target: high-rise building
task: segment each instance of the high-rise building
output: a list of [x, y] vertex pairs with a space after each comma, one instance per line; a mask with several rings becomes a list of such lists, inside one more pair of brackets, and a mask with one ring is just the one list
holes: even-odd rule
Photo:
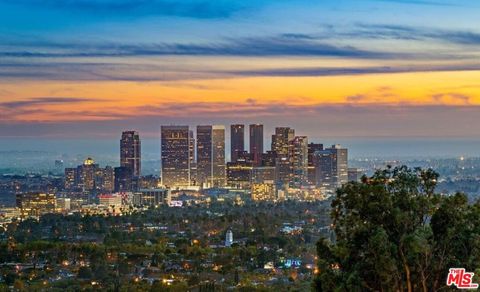
[[295, 130], [288, 127], [275, 127], [275, 133], [272, 137], [272, 142], [271, 149], [275, 154], [275, 164], [276, 168], [277, 182], [283, 185], [287, 185], [290, 181], [290, 177], [291, 169], [289, 156], [290, 152], [289, 150], [291, 145], [290, 142], [294, 139], [295, 135]]
[[20, 210], [21, 217], [23, 218], [31, 216], [37, 217], [47, 213], [51, 213], [55, 212], [56, 200], [55, 194], [44, 193], [38, 192], [33, 192], [29, 193], [18, 193], [16, 196], [16, 205]]
[[64, 186], [65, 190], [72, 190], [76, 187], [77, 181], [77, 168], [65, 168], [64, 175]]
[[245, 150], [244, 147], [244, 125], [242, 124], [233, 124], [235, 125], [231, 125], [231, 150], [230, 152], [231, 156], [231, 160], [232, 162], [236, 162], [238, 158], [239, 153], [243, 152]]
[[75, 168], [65, 168], [64, 186], [66, 190], [70, 192], [75, 191], [82, 192], [87, 195], [92, 195], [99, 192], [112, 192], [114, 189], [114, 169], [108, 165], [104, 168], [99, 167], [92, 158], [88, 157], [83, 164], [78, 166]]
[[111, 166], [107, 166], [104, 168], [97, 168], [96, 171], [96, 189], [101, 192], [103, 192], [110, 193], [114, 191], [114, 187], [115, 183], [114, 178], [114, 170]]
[[201, 186], [210, 186], [211, 182], [212, 166], [212, 126], [206, 125], [198, 125], [197, 128], [197, 184]]
[[316, 169], [314, 161], [314, 154], [315, 152], [323, 150], [323, 144], [315, 143], [309, 143], [308, 146], [308, 184], [311, 185], [315, 185], [316, 183]]
[[138, 132], [134, 131], [124, 131], [121, 138], [120, 143], [120, 166], [124, 167], [128, 167], [132, 168], [132, 173], [134, 177], [139, 177], [141, 173], [141, 144]]
[[225, 130], [224, 126], [216, 125], [213, 126], [209, 125], [201, 125], [197, 127], [197, 181], [200, 186], [211, 187], [224, 187], [226, 183], [225, 152]]
[[161, 173], [163, 185], [173, 188], [185, 187], [190, 185], [190, 141], [189, 143], [190, 132], [188, 126], [161, 126], [161, 155], [162, 171]]
[[190, 185], [196, 185], [196, 181], [197, 181], [196, 177], [197, 173], [196, 165], [195, 152], [195, 145], [196, 147], [195, 141], [194, 134], [192, 130], [190, 130], [189, 133], [189, 159], [190, 167], [189, 171], [190, 175]]
[[252, 170], [252, 165], [251, 161], [247, 161], [238, 159], [237, 161], [227, 163], [227, 185], [232, 188], [239, 189], [249, 189], [251, 184]]
[[214, 187], [225, 187], [226, 183], [226, 175], [225, 152], [225, 127], [221, 125], [214, 125], [212, 128], [212, 183]]
[[84, 192], [90, 192], [94, 190], [95, 188], [95, 184], [96, 180], [95, 180], [97, 172], [98, 164], [95, 164], [95, 162], [92, 158], [88, 157], [84, 162], [83, 164], [78, 166], [76, 171], [77, 175], [77, 180], [76, 178], [77, 186]]
[[252, 180], [251, 178], [252, 183], [262, 184], [265, 183], [274, 184], [275, 182], [276, 174], [276, 170], [274, 166], [259, 166], [257, 167], [253, 167], [252, 170]]
[[263, 141], [264, 141], [263, 136], [263, 125], [259, 124], [251, 124], [250, 126], [249, 124], [250, 152], [252, 156], [253, 162], [255, 166], [257, 166], [261, 164], [263, 149], [264, 146]]
[[129, 167], [116, 167], [114, 170], [114, 191], [117, 192], [128, 192], [132, 191], [133, 187], [133, 179], [132, 181], [133, 175], [133, 169]]
[[297, 136], [292, 140], [291, 139], [290, 144], [289, 151], [290, 149], [289, 157], [291, 169], [291, 173], [290, 184], [293, 187], [300, 187], [306, 185], [308, 180], [308, 138], [305, 136]]
[[345, 183], [348, 182], [348, 150], [338, 145], [332, 145], [332, 147], [324, 150], [315, 152], [314, 157], [315, 155], [316, 177], [316, 184], [320, 187], [324, 187], [331, 192]]

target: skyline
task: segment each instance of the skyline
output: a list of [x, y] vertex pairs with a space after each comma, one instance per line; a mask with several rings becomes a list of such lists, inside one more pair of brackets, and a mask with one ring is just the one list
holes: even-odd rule
[[477, 114], [480, 108], [480, 64], [477, 60], [480, 41], [479, 21], [475, 12], [480, 4], [469, 1], [374, 0], [356, 1], [221, 1], [209, 2], [198, 0], [175, 2], [161, 0], [137, 1], [84, 0], [61, 3], [30, 0], [0, 2], [0, 137], [81, 138], [87, 135], [93, 138], [115, 138], [122, 129], [136, 129], [146, 138], [157, 138], [161, 124], [207, 124], [260, 123], [268, 128], [285, 125], [303, 129], [306, 136], [350, 139], [407, 137], [437, 139], [480, 137]]

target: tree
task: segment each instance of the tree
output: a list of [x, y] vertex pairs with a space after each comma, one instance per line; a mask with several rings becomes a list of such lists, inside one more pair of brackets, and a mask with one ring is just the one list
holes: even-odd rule
[[475, 272], [480, 266], [480, 203], [469, 205], [466, 196], [458, 193], [452, 196], [436, 194], [434, 189], [439, 175], [432, 170], [412, 169], [402, 166], [377, 171], [371, 178], [364, 177], [361, 183], [351, 182], [339, 189], [332, 203], [331, 219], [335, 238], [330, 242], [324, 239], [317, 242], [318, 264], [319, 272], [315, 280], [314, 286], [317, 291], [435, 291], [444, 289], [449, 268], [462, 267]]

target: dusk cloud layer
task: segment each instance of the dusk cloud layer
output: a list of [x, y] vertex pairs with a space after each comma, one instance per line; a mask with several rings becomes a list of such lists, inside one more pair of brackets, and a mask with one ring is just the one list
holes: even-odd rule
[[464, 0], [335, 0], [315, 1], [267, 0], [253, 1], [87, 0], [72, 1], [0, 0], [0, 136], [25, 135], [82, 135], [90, 133], [107, 136], [123, 127], [136, 127], [148, 133], [156, 133], [160, 123], [221, 123], [258, 121], [272, 126], [277, 123], [298, 125], [320, 133], [337, 133], [342, 136], [375, 135], [419, 135], [434, 136], [479, 134], [480, 127], [473, 119], [480, 106], [480, 21], [478, 17], [480, 2]]

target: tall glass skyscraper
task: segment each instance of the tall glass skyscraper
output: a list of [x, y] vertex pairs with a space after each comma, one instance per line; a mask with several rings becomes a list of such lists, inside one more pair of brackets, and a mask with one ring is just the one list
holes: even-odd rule
[[161, 153], [162, 173], [161, 173], [163, 185], [173, 188], [176, 188], [190, 185], [190, 143], [189, 126], [161, 126]]
[[209, 187], [224, 187], [226, 183], [225, 154], [225, 127], [218, 125], [202, 125], [197, 127], [197, 180], [199, 185]]
[[336, 188], [341, 187], [341, 185], [348, 182], [348, 151], [346, 148], [342, 148], [340, 145], [332, 145], [332, 147], [320, 151], [316, 151], [314, 155], [315, 159], [316, 175], [317, 186], [324, 187], [333, 192]]
[[249, 124], [250, 151], [253, 161], [254, 165], [258, 165], [257, 166], [261, 164], [263, 149], [263, 125], [259, 124], [251, 124], [250, 126]]
[[291, 146], [290, 142], [294, 139], [295, 135], [295, 130], [291, 128], [287, 127], [275, 127], [275, 133], [272, 137], [272, 142], [271, 148], [274, 153], [275, 157], [275, 164], [276, 168], [277, 182], [278, 182], [284, 185], [289, 184], [290, 180], [291, 167], [290, 158], [289, 160], [290, 151], [289, 150]]
[[308, 179], [308, 138], [305, 136], [296, 136], [290, 143], [290, 152], [289, 156], [291, 169], [291, 174], [290, 185], [294, 187], [299, 187], [307, 185]]
[[245, 151], [244, 146], [244, 125], [242, 124], [234, 124], [236, 125], [231, 125], [231, 149], [230, 153], [231, 155], [231, 160], [232, 162], [236, 162], [238, 158], [238, 154], [244, 151]]
[[120, 143], [120, 166], [130, 168], [132, 169], [132, 175], [138, 177], [141, 175], [141, 144], [138, 132], [134, 131], [124, 131], [121, 138]]

